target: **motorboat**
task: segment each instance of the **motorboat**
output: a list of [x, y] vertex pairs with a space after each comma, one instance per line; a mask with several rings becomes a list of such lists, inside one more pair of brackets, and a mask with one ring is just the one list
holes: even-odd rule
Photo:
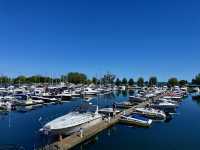
[[135, 125], [145, 127], [150, 127], [152, 123], [152, 120], [145, 117], [141, 115], [137, 114], [133, 114], [129, 116], [123, 115], [121, 116], [120, 121], [122, 123], [132, 124]]
[[75, 110], [63, 116], [57, 118], [51, 121], [44, 125], [42, 129], [40, 129], [40, 131], [44, 131], [44, 133], [49, 132], [47, 133], [57, 134], [61, 134], [68, 135], [81, 130], [79, 129], [83, 129], [91, 127], [91, 126], [96, 124], [102, 120], [102, 115], [98, 113], [98, 105], [95, 112], [85, 110], [84, 106], [83, 105], [77, 110]]
[[151, 103], [151, 107], [159, 109], [176, 109], [178, 105], [168, 102], [156, 102], [152, 104]]
[[200, 94], [199, 93], [197, 94], [192, 95], [192, 99], [195, 100], [200, 100]]
[[138, 95], [129, 96], [129, 101], [133, 103], [136, 102], [142, 102], [146, 101], [146, 98], [142, 97], [140, 94], [136, 94]]
[[88, 87], [84, 89], [83, 94], [86, 95], [96, 95], [100, 93], [100, 92], [96, 90], [89, 87]]
[[108, 108], [103, 108], [99, 109], [99, 111], [98, 112], [102, 114], [113, 116], [115, 114], [121, 113], [120, 112], [120, 110], [116, 109], [115, 110], [111, 107], [106, 107]]
[[133, 107], [133, 104], [129, 101], [125, 101], [123, 102], [115, 103], [117, 108], [125, 108], [125, 109]]
[[71, 94], [60, 93], [62, 94], [57, 94], [55, 97], [55, 98], [63, 100], [69, 100], [73, 97], [72, 96]]
[[155, 101], [166, 102], [167, 102], [178, 105], [179, 103], [176, 101], [170, 99], [160, 98], [157, 100]]
[[81, 94], [76, 92], [77, 91], [72, 91], [71, 94], [72, 98], [77, 98], [81, 97]]
[[152, 119], [161, 120], [165, 120], [166, 118], [166, 114], [161, 110], [150, 108], [136, 108], [136, 110], [135, 108], [136, 112], [144, 116]]

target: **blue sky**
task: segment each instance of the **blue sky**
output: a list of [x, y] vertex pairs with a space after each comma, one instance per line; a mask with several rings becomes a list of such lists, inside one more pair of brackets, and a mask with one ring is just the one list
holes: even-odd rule
[[63, 0], [0, 0], [0, 50], [1, 54], [0, 61], [0, 73], [5, 75], [16, 76], [20, 74], [30, 75], [37, 74], [58, 76], [71, 71], [78, 71], [86, 73], [90, 77], [96, 75], [100, 76], [105, 72], [109, 71], [120, 77], [130, 77], [137, 78], [142, 75], [146, 80], [150, 76], [155, 75], [162, 81], [166, 80], [170, 77], [176, 76], [180, 79], [186, 79], [191, 80], [192, 77], [199, 72], [200, 59], [200, 1], [188, 0], [129, 0]]

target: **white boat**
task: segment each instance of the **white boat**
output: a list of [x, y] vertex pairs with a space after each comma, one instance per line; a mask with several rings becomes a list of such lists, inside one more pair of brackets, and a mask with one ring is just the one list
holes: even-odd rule
[[78, 96], [78, 99], [81, 95], [82, 94], [75, 92], [77, 91], [72, 91], [71, 94], [72, 98], [77, 98]]
[[114, 112], [113, 108], [109, 107], [107, 108], [98, 109], [100, 110], [97, 112], [104, 114], [109, 114], [113, 115], [115, 112], [115, 114], [120, 113], [120, 110], [116, 109]]
[[157, 119], [161, 120], [165, 120], [166, 119], [166, 115], [163, 111], [151, 108], [136, 108], [137, 109], [135, 109], [137, 113], [138, 111], [138, 113], [150, 118], [154, 119], [158, 120]]
[[164, 102], [167, 102], [178, 105], [178, 102], [170, 99], [161, 98], [156, 101]]
[[144, 127], [150, 127], [152, 123], [152, 120], [137, 114], [132, 114], [134, 115], [126, 116], [122, 115], [120, 119], [120, 122], [123, 123], [131, 124]]
[[173, 109], [177, 108], [177, 105], [169, 102], [157, 102], [150, 105], [154, 108], [163, 109]]
[[74, 111], [67, 114], [63, 116], [57, 118], [51, 121], [44, 125], [44, 127], [39, 131], [49, 132], [53, 134], [61, 134], [68, 135], [72, 133], [80, 131], [80, 129], [83, 129], [91, 127], [93, 125], [94, 125], [102, 120], [102, 115], [98, 114], [98, 106], [97, 109], [95, 113], [91, 112], [86, 112]]
[[136, 102], [143, 102], [147, 99], [143, 97], [139, 94], [138, 94], [134, 96], [129, 96], [129, 101], [133, 103]]
[[71, 94], [60, 93], [62, 94], [58, 94], [54, 97], [62, 100], [69, 100], [73, 97], [72, 96]]
[[162, 98], [170, 100], [177, 100], [177, 101], [181, 99], [183, 97], [179, 96], [165, 96]]
[[8, 101], [0, 101], [0, 109], [10, 111], [13, 107], [11, 106], [13, 106], [12, 102]]
[[91, 88], [88, 87], [84, 89], [83, 94], [86, 95], [96, 95], [100, 93], [100, 92]]

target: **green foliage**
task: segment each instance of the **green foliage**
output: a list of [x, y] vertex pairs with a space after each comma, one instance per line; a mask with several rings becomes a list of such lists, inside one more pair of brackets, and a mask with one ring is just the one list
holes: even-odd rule
[[188, 83], [187, 80], [180, 80], [179, 82], [179, 86], [181, 86], [181, 87], [186, 85]]
[[170, 78], [168, 81], [168, 85], [171, 87], [178, 85], [178, 79], [174, 77]]
[[13, 80], [14, 84], [22, 84], [26, 83], [27, 79], [27, 77], [25, 76], [21, 76], [23, 75], [17, 77]]
[[68, 80], [67, 79], [67, 75], [61, 75], [61, 81], [66, 83]]
[[87, 76], [85, 74], [77, 72], [71, 72], [67, 74], [67, 78], [68, 82], [76, 84], [82, 83], [86, 83], [87, 79]]
[[144, 80], [141, 76], [139, 79], [138, 77], [137, 84], [139, 87], [143, 87], [144, 85]]
[[123, 78], [122, 81], [122, 85], [127, 85], [128, 82], [126, 78]]
[[118, 77], [115, 82], [116, 87], [117, 86], [120, 86], [121, 85], [121, 81]]
[[0, 76], [0, 84], [5, 84], [11, 82], [11, 78], [10, 78], [6, 76]]
[[131, 80], [130, 78], [128, 82], [129, 86], [133, 86], [134, 85], [134, 81], [131, 77]]
[[155, 86], [157, 83], [157, 77], [153, 76], [149, 78], [149, 86]]
[[103, 84], [113, 84], [116, 76], [115, 75], [108, 72], [108, 73], [104, 75], [102, 79], [101, 79]]
[[92, 79], [92, 83], [95, 84], [97, 84], [98, 80], [96, 77], [93, 77]]
[[200, 85], [200, 73], [198, 75], [197, 74], [193, 80], [192, 78], [192, 84], [195, 84]]

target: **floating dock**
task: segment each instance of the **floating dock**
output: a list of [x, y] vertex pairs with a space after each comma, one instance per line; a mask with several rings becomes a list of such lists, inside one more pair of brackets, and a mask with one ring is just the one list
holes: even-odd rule
[[149, 102], [144, 102], [128, 109], [124, 110], [125, 111], [118, 114], [114, 117], [111, 118], [107, 120], [103, 120], [97, 124], [89, 128], [83, 130], [82, 136], [80, 133], [75, 133], [71, 135], [64, 138], [63, 139], [61, 135], [59, 138], [59, 141], [57, 141], [49, 145], [44, 146], [46, 147], [39, 148], [39, 150], [68, 150], [80, 144], [94, 136], [104, 130], [118, 123], [121, 115], [125, 112], [127, 115], [133, 113], [136, 107], [143, 107], [147, 105], [148, 103]]

